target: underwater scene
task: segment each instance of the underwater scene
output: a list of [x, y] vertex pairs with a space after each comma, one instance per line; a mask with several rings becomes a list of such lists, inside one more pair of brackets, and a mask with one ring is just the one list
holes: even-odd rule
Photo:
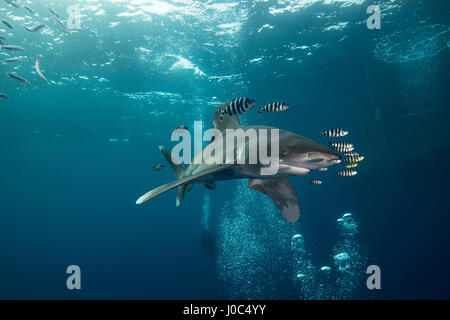
[[[0, 257], [0, 299], [284, 299], [288, 300], [345, 299], [450, 299], [450, 218], [448, 206], [450, 143], [450, 2], [441, 0], [217, 0], [0, 0]], [[200, 163], [211, 149], [210, 160], [229, 152], [246, 163]], [[227, 137], [246, 128], [255, 133], [229, 148]], [[257, 164], [249, 164], [253, 142], [258, 146]], [[272, 139], [263, 159], [260, 143], [264, 137]], [[274, 165], [275, 171], [266, 176], [263, 171]], [[180, 145], [192, 138], [186, 149]]]

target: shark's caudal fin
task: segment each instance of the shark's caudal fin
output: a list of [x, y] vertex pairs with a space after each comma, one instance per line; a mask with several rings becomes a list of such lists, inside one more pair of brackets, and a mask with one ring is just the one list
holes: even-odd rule
[[259, 191], [269, 196], [273, 200], [280, 210], [283, 216], [287, 221], [292, 223], [296, 222], [299, 218], [300, 214], [300, 207], [298, 198], [296, 194], [295, 190], [287, 178], [281, 177], [282, 178], [268, 179], [250, 179], [248, 183], [248, 187]]
[[[186, 167], [182, 164], [176, 164], [172, 161], [171, 154], [164, 146], [159, 146], [159, 148], [163, 156], [169, 164], [171, 167], [176, 177], [179, 179], [184, 177], [186, 171]], [[186, 189], [186, 185], [182, 185], [178, 187], [178, 191], [176, 201], [176, 205], [177, 207], [181, 205]]]

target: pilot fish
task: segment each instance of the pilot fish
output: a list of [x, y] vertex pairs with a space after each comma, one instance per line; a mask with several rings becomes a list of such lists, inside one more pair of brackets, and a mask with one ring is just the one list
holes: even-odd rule
[[357, 155], [355, 156], [349, 156], [343, 160], [343, 162], [348, 163], [356, 163], [362, 161], [364, 158], [364, 156]]
[[310, 183], [314, 185], [318, 185], [322, 184], [322, 181], [318, 180], [312, 180]]
[[240, 97], [242, 98], [236, 98], [231, 101], [226, 105], [220, 109], [219, 108], [220, 116], [220, 120], [221, 122], [225, 113], [226, 113], [231, 116], [239, 114], [242, 114], [247, 111], [254, 106], [255, 101], [249, 98], [245, 97]]
[[319, 132], [319, 138], [320, 136], [333, 137], [342, 137], [347, 135], [349, 131], [342, 129], [333, 128], [322, 132]]
[[337, 151], [342, 152], [349, 152], [354, 150], [353, 144], [346, 142], [329, 142], [329, 145], [334, 147]]
[[279, 112], [287, 110], [289, 107], [290, 106], [283, 102], [272, 102], [260, 108], [258, 112], [261, 113], [264, 111], [269, 112]]
[[338, 175], [346, 177], [355, 176], [357, 173], [357, 171], [353, 170], [345, 170], [337, 172]]
[[358, 166], [358, 163], [348, 163], [350, 164], [346, 164], [345, 167], [348, 168], [354, 168]]

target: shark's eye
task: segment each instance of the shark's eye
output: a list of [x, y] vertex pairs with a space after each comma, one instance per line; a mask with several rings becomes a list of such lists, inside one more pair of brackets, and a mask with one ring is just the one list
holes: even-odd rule
[[288, 151], [287, 150], [283, 150], [281, 153], [282, 156], [285, 157], [288, 155]]

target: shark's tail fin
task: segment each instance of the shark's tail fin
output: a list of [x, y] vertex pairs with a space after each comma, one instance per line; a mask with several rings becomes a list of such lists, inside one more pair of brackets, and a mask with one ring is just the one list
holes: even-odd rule
[[[179, 179], [183, 178], [185, 174], [186, 168], [183, 164], [176, 164], [172, 161], [171, 154], [164, 146], [159, 146], [159, 148], [163, 156], [169, 164], [171, 167], [176, 177]], [[176, 205], [177, 207], [181, 205], [186, 189], [186, 185], [182, 185], [178, 187], [178, 191], [176, 201]]]

